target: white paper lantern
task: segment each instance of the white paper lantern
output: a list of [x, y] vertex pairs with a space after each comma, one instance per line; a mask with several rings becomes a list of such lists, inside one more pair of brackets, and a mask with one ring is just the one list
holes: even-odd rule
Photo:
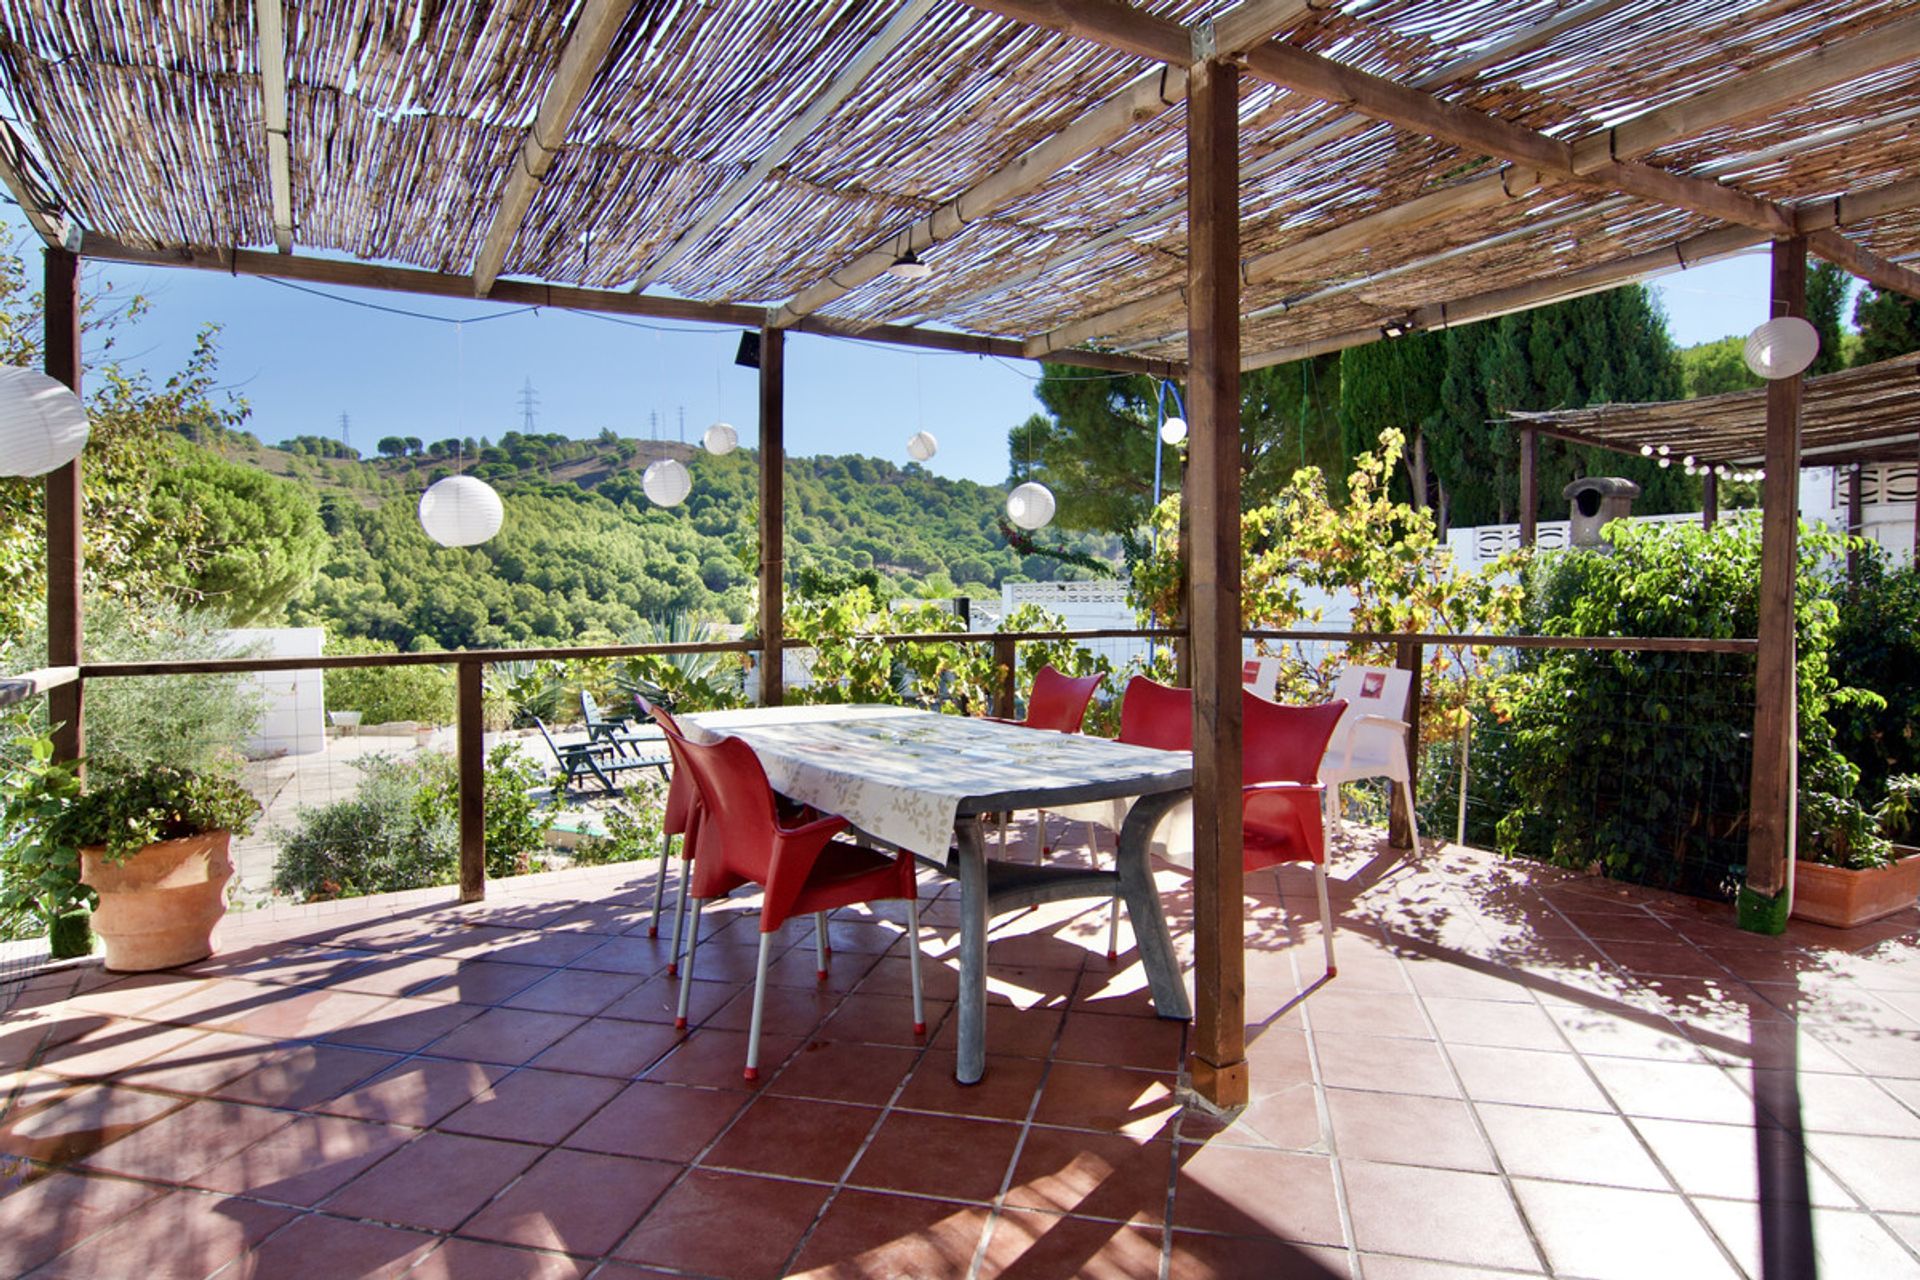
[[501, 498], [490, 485], [472, 476], [456, 475], [438, 481], [426, 490], [419, 503], [419, 520], [427, 535], [442, 546], [455, 547], [478, 545], [491, 539], [503, 525], [504, 510]]
[[707, 428], [702, 438], [702, 443], [707, 452], [715, 456], [726, 456], [738, 447], [738, 433], [732, 425], [723, 421], [717, 421]]
[[87, 442], [90, 427], [83, 402], [66, 385], [43, 373], [26, 368], [0, 367], [0, 476], [37, 476], [46, 474], [74, 460]]
[[1048, 488], [1036, 482], [1026, 482], [1013, 489], [1008, 498], [1006, 508], [1009, 519], [1020, 528], [1034, 530], [1045, 526], [1053, 519], [1056, 508], [1055, 497]]
[[692, 488], [691, 476], [686, 466], [674, 458], [664, 458], [649, 465], [643, 473], [642, 484], [646, 496], [656, 505], [663, 507], [676, 506], [686, 499]]
[[1800, 374], [1812, 364], [1820, 349], [1819, 333], [1807, 320], [1797, 317], [1777, 317], [1755, 328], [1747, 338], [1743, 353], [1745, 363], [1756, 375], [1769, 380], [1779, 380]]
[[908, 439], [906, 448], [909, 456], [915, 462], [925, 463], [935, 456], [938, 450], [937, 438], [931, 433], [921, 429]]
[[1188, 425], [1183, 418], [1176, 416], [1165, 420], [1160, 430], [1160, 436], [1163, 442], [1169, 445], [1177, 445], [1186, 439], [1188, 432]]

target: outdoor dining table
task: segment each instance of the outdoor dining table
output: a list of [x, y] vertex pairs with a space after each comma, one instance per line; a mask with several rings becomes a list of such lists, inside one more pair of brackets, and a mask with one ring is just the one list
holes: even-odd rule
[[[1191, 792], [1191, 754], [900, 707], [873, 705], [813, 705], [703, 713], [681, 718], [697, 735], [736, 735], [754, 748], [776, 792], [846, 819], [856, 831], [878, 843], [904, 849], [956, 878], [960, 887], [961, 932], [956, 1079], [970, 1085], [984, 1075], [988, 929], [991, 917], [1047, 902], [1119, 896], [1124, 899], [1157, 1014], [1185, 1021], [1192, 1012], [1152, 875], [1147, 841], [1162, 816]], [[1114, 869], [1020, 864], [988, 859], [982, 819], [985, 815], [1137, 796], [1120, 830]]]

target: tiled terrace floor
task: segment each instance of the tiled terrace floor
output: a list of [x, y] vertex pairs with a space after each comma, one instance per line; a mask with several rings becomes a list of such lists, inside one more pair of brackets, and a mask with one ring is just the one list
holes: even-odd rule
[[[235, 919], [220, 956], [188, 973], [114, 979], [95, 970], [38, 979], [0, 1023], [0, 1062], [11, 1098], [0, 1132], [10, 1171], [0, 1203], [0, 1273], [83, 1277], [583, 1276], [1160, 1277], [1759, 1276], [1762, 1245], [1787, 1251], [1810, 1230], [1827, 1277], [1920, 1276], [1920, 916], [1850, 937], [1813, 929], [1770, 941], [1733, 931], [1724, 909], [1498, 862], [1453, 846], [1415, 858], [1362, 846], [1337, 863], [1340, 977], [1299, 999], [1321, 968], [1306, 874], [1248, 903], [1253, 1106], [1225, 1126], [1176, 1100], [1184, 1027], [1151, 1018], [1128, 958], [1104, 960], [1104, 907], [1031, 913], [999, 922], [987, 1080], [970, 1090], [951, 1083], [951, 1008], [936, 1000], [924, 1044], [911, 1037], [899, 927], [836, 923], [831, 983], [815, 988], [810, 936], [796, 925], [776, 971], [762, 1087], [740, 1083], [754, 932], [737, 910], [703, 943], [695, 1030], [674, 1034], [663, 944], [646, 939], [647, 872], [630, 866], [496, 883], [487, 904], [452, 908], [441, 895]], [[955, 904], [943, 894], [925, 908], [929, 954], [951, 960]], [[1163, 873], [1181, 942], [1187, 942], [1185, 880]], [[951, 972], [936, 962], [931, 992], [951, 996]]]

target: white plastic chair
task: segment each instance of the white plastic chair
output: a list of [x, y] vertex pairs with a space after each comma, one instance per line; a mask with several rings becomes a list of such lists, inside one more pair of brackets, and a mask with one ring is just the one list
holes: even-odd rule
[[1412, 774], [1407, 752], [1410, 672], [1394, 668], [1350, 667], [1342, 672], [1333, 697], [1347, 701], [1347, 710], [1333, 734], [1320, 768], [1320, 781], [1326, 786], [1326, 819], [1337, 830], [1341, 812], [1340, 785], [1346, 782], [1382, 776], [1400, 784], [1415, 848], [1419, 848], [1419, 836], [1410, 781]]

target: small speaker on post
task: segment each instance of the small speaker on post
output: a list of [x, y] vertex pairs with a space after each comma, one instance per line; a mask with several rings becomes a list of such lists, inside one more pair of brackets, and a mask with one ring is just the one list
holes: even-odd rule
[[755, 331], [745, 331], [741, 336], [735, 359], [736, 365], [759, 370], [761, 362], [761, 335]]

